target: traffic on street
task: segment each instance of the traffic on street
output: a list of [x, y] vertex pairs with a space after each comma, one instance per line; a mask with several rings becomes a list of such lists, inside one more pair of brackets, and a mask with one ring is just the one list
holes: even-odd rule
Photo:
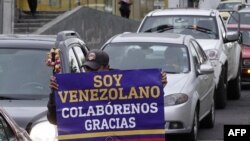
[[198, 139], [200, 141], [218, 141], [223, 141], [224, 135], [224, 125], [249, 125], [250, 123], [249, 113], [250, 107], [250, 102], [249, 104], [250, 97], [249, 93], [250, 91], [249, 86], [243, 86], [241, 93], [241, 97], [240, 99], [236, 101], [232, 100], [228, 101], [228, 105], [225, 109], [221, 110], [217, 110], [214, 112], [216, 112], [214, 128], [212, 129], [203, 129], [201, 128], [199, 132]]
[[[224, 139], [224, 125], [250, 125], [249, 112], [250, 102], [249, 104], [250, 97], [249, 93], [250, 91], [249, 86], [243, 86], [241, 93], [242, 98], [236, 101], [232, 100], [228, 101], [228, 106], [224, 109], [223, 110], [219, 109], [215, 110], [216, 115], [215, 118], [214, 128], [210, 129], [202, 128], [202, 126], [199, 130], [198, 141], [223, 141]], [[178, 136], [170, 136], [170, 140], [171, 139], [175, 141], [182, 141], [182, 138]]]

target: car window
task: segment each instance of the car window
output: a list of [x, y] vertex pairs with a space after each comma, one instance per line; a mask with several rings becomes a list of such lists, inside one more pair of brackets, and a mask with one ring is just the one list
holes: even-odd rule
[[4, 126], [2, 122], [2, 118], [0, 115], [0, 140], [3, 141], [8, 141], [7, 138], [7, 136], [5, 132]]
[[246, 45], [250, 45], [250, 29], [241, 29], [240, 32], [241, 32], [242, 40], [241, 44]]
[[[189, 64], [188, 53], [187, 48], [183, 45], [172, 44], [156, 43], [140, 43], [136, 42], [138, 43], [112, 43], [107, 45], [104, 49], [104, 51], [108, 53], [110, 57], [110, 67], [116, 69], [120, 69], [124, 70], [131, 69], [137, 69], [156, 68], [160, 68], [170, 73], [185, 73], [189, 71]], [[170, 66], [170, 65], [174, 65], [179, 67], [181, 68], [176, 68], [176, 69]]]
[[0, 140], [3, 141], [16, 141], [16, 138], [14, 133], [11, 128], [8, 124], [4, 119], [2, 115], [0, 115]]
[[[240, 29], [241, 36], [242, 36], [241, 40], [241, 44], [244, 45], [245, 45], [249, 46], [250, 44], [250, 29], [242, 29], [244, 28]], [[228, 31], [238, 32], [236, 31], [238, 30], [234, 28], [234, 29], [229, 28]]]
[[47, 97], [50, 92], [49, 85], [49, 78], [52, 74], [51, 69], [47, 66], [45, 62], [47, 55], [48, 50], [28, 49], [0, 49], [0, 96], [5, 95], [13, 97], [17, 96], [19, 98], [25, 98], [23, 97], [32, 98], [38, 98]]
[[228, 31], [227, 30], [223, 21], [222, 17], [219, 15], [219, 18], [218, 22], [219, 26], [223, 28], [220, 28], [222, 33], [222, 35], [226, 35], [224, 34]]
[[190, 35], [198, 39], [218, 39], [219, 37], [217, 25], [216, 20], [214, 16], [194, 16], [180, 15], [168, 16], [164, 15], [166, 16], [159, 16], [147, 17], [147, 18], [144, 22], [141, 27], [140, 32], [165, 32]]
[[73, 47], [74, 50], [76, 55], [77, 61], [80, 67], [81, 66], [82, 66], [85, 60], [85, 56], [82, 51], [82, 49], [78, 46]]
[[231, 3], [220, 3], [217, 8], [219, 10], [233, 10], [237, 4], [238, 5], [242, 3], [238, 2], [233, 2]]
[[69, 50], [69, 57], [70, 71], [72, 73], [80, 72], [80, 68], [76, 57], [74, 52], [72, 48]]
[[[244, 45], [250, 45], [250, 27], [249, 29], [250, 23], [250, 11], [249, 13], [247, 12], [248, 13], [243, 12], [245, 13], [240, 13], [240, 17], [241, 23], [240, 28], [241, 26], [240, 30], [242, 38], [241, 44], [242, 43]], [[235, 24], [237, 24], [238, 16], [239, 15], [233, 14], [233, 16], [231, 16], [228, 22], [228, 31], [232, 31], [237, 32], [238, 25]], [[233, 25], [234, 24], [236, 25]], [[233, 27], [230, 27], [231, 26]]]
[[[240, 21], [241, 25], [245, 24], [246, 25], [250, 25], [250, 12], [243, 12], [245, 13], [241, 12], [240, 15]], [[238, 22], [239, 17], [237, 13], [233, 13], [231, 17], [230, 15], [230, 18], [228, 22], [228, 24], [237, 24]]]
[[207, 56], [206, 55], [199, 45], [196, 41], [193, 40], [191, 41], [194, 47], [197, 52], [197, 54], [201, 63], [203, 64], [204, 63], [207, 61]]
[[245, 24], [250, 25], [250, 12], [246, 13], [240, 13], [240, 19], [241, 21], [240, 20], [241, 24]]
[[190, 42], [191, 53], [194, 61], [195, 67], [198, 67], [201, 63], [201, 59], [200, 59], [198, 54], [193, 44], [191, 43]]

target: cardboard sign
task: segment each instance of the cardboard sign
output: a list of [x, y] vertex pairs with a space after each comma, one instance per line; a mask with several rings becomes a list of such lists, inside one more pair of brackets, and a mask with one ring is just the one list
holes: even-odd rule
[[57, 74], [56, 77], [59, 85], [59, 89], [56, 93], [57, 120], [58, 124], [58, 140], [89, 141], [165, 141], [164, 118], [164, 111], [163, 88], [161, 80], [161, 73], [159, 69], [146, 69], [144, 70], [110, 71], [82, 73], [66, 74]]

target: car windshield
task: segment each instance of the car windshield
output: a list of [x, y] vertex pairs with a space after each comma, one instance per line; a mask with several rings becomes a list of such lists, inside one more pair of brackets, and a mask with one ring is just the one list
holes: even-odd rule
[[233, 2], [231, 3], [220, 3], [217, 8], [219, 10], [233, 10], [237, 4], [238, 5], [242, 3], [238, 2]]
[[247, 45], [250, 46], [250, 29], [244, 29], [240, 30], [242, 37], [242, 43], [243, 45]]
[[186, 46], [177, 44], [157, 43], [147, 43], [138, 42], [134, 43], [111, 43], [107, 45], [104, 49], [104, 51], [108, 53], [110, 57], [110, 67], [116, 69], [126, 70], [133, 69], [159, 68], [169, 73], [184, 73], [189, 72], [190, 68], [189, 66], [188, 51]]
[[[250, 28], [248, 29], [242, 29], [240, 30], [242, 38], [242, 40], [241, 44], [244, 45], [250, 46]], [[229, 27], [228, 31], [232, 31], [235, 32], [238, 30], [234, 29], [230, 29]]]
[[215, 17], [209, 16], [180, 16], [175, 15], [173, 16], [158, 16], [148, 17], [145, 21], [141, 28], [140, 32], [165, 32], [190, 35], [198, 39], [217, 39], [219, 38], [217, 26], [216, 22]]
[[52, 74], [51, 69], [46, 66], [45, 60], [47, 57], [47, 50], [23, 49], [0, 49], [0, 98], [12, 98], [16, 99], [27, 98], [43, 98], [48, 96], [50, 92], [49, 85], [49, 78]]
[[[244, 12], [240, 13], [240, 30], [242, 37], [242, 44], [244, 45], [248, 45], [249, 47], [250, 43], [250, 12], [245, 12], [243, 13]], [[228, 21], [228, 30], [231, 31], [237, 31], [239, 15], [237, 13], [233, 13], [229, 20]]]
[[[249, 25], [250, 25], [250, 12], [248, 13], [240, 13], [240, 22], [242, 26], [242, 24]], [[230, 15], [230, 18], [228, 22], [228, 24], [237, 24], [238, 23], [238, 19], [239, 17], [237, 13], [233, 13], [231, 17]]]

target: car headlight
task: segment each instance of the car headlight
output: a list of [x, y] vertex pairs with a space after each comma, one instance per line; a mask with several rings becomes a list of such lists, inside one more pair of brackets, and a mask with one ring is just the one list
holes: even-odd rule
[[208, 58], [211, 60], [219, 59], [219, 51], [214, 49], [210, 49], [212, 50], [205, 50], [205, 52]]
[[35, 141], [55, 141], [59, 140], [57, 138], [57, 128], [56, 126], [52, 124], [47, 121], [46, 121], [39, 123], [34, 126], [31, 130], [30, 135], [31, 139]]
[[170, 94], [172, 95], [168, 95], [164, 97], [164, 106], [171, 106], [180, 104], [184, 103], [188, 101], [188, 96], [185, 94]]
[[244, 59], [243, 61], [243, 65], [246, 66], [250, 66], [250, 59]]

